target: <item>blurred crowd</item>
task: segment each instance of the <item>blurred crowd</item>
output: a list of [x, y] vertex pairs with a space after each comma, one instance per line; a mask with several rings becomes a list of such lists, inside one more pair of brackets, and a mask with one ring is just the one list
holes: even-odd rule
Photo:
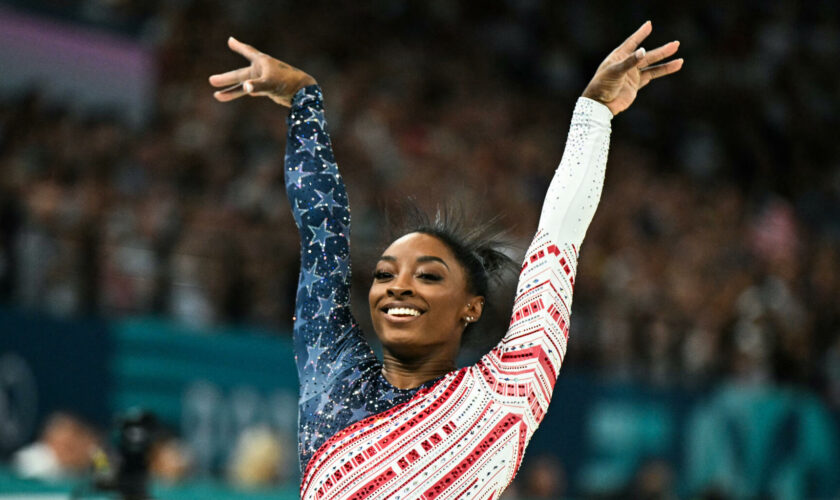
[[[15, 452], [10, 462], [12, 469], [21, 477], [53, 482], [79, 478], [93, 470], [97, 472], [119, 467], [121, 458], [117, 449], [101, 436], [100, 431], [78, 416], [68, 412], [58, 411], [48, 416], [36, 440]], [[158, 481], [177, 482], [188, 476], [191, 466], [191, 458], [189, 452], [175, 436], [161, 429], [150, 439], [143, 455], [148, 461], [147, 469], [150, 476]], [[241, 467], [240, 460], [234, 460], [230, 468]]]
[[230, 34], [313, 74], [325, 91], [329, 128], [353, 206], [354, 278], [361, 321], [372, 258], [386, 241], [386, 213], [396, 200], [412, 197], [427, 210], [440, 203], [460, 204], [469, 212], [499, 216], [521, 252], [526, 247], [538, 217], [542, 195], [560, 158], [573, 102], [604, 55], [647, 18], [655, 20], [651, 46], [679, 38], [687, 65], [680, 75], [646, 88], [632, 109], [615, 119], [605, 192], [581, 253], [568, 365], [598, 370], [610, 376], [699, 385], [728, 376], [750, 383], [790, 382], [814, 388], [840, 409], [840, 154], [833, 133], [838, 127], [840, 35], [840, 4], [830, 1], [617, 4], [604, 1], [567, 3], [532, 0], [481, 2], [290, 2], [191, 0], [157, 1], [36, 2], [42, 10], [129, 35], [157, 54], [158, 92], [148, 122], [138, 129], [114, 114], [79, 114], [44, 102], [35, 88], [0, 105], [0, 301], [61, 315], [166, 315], [199, 327], [221, 324], [260, 325], [288, 335], [297, 276], [298, 239], [285, 197], [282, 178], [286, 111], [265, 99], [244, 99], [225, 106], [214, 101], [206, 76], [245, 64], [224, 45]]
[[[58, 411], [47, 417], [35, 441], [16, 451], [9, 462], [10, 468], [18, 477], [52, 483], [87, 481], [87, 488], [114, 488], [107, 486], [120, 484], [118, 478], [127, 478], [128, 471], [120, 472], [127, 462], [129, 454], [144, 457], [145, 464], [141, 469], [133, 468], [131, 472], [143, 471], [143, 475], [154, 485], [172, 486], [188, 482], [196, 476], [194, 458], [188, 446], [166, 428], [157, 424], [145, 429], [150, 433], [148, 439], [136, 440], [130, 445], [126, 443], [127, 435], [112, 440], [104, 438], [102, 431], [73, 413]], [[241, 432], [227, 463], [223, 465], [223, 475], [228, 484], [242, 491], [258, 491], [284, 484], [295, 477], [295, 465], [289, 462], [297, 460], [290, 451], [295, 449], [280, 439], [277, 434], [267, 427], [255, 426]], [[530, 460], [522, 476], [505, 493], [505, 500], [528, 499], [556, 499], [562, 497], [566, 490], [565, 472], [562, 463], [552, 456], [539, 455]], [[667, 483], [666, 488], [670, 489], [674, 486]]]
[[[144, 457], [143, 476], [153, 485], [167, 487], [188, 484], [196, 478], [195, 458], [186, 444], [164, 427], [149, 428], [150, 436], [144, 446], [126, 445], [126, 435], [112, 442], [102, 437], [102, 432], [72, 413], [56, 411], [47, 418], [36, 440], [12, 455], [9, 465], [18, 477], [50, 483], [76, 483], [97, 491], [110, 490], [131, 476], [125, 470], [129, 455]], [[223, 465], [223, 474], [227, 484], [240, 491], [261, 491], [288, 483], [295, 477], [293, 447], [282, 441], [275, 432], [265, 427], [257, 426], [245, 430], [240, 434], [227, 463]], [[569, 490], [565, 465], [552, 454], [536, 454], [528, 457], [519, 475], [501, 497], [505, 500], [530, 500], [567, 498]], [[621, 490], [607, 494], [588, 494], [583, 498], [630, 498], [661, 499], [674, 498], [678, 489], [673, 465], [666, 461], [653, 459], [640, 464], [634, 477]], [[707, 492], [697, 498], [722, 498]]]
[[[109, 484], [119, 484], [115, 479], [140, 471], [153, 482], [171, 485], [185, 481], [196, 473], [194, 457], [188, 445], [163, 425], [156, 423], [143, 428], [137, 427], [127, 431], [124, 427], [116, 439], [105, 439], [101, 431], [80, 417], [68, 412], [58, 411], [48, 416], [36, 440], [15, 452], [11, 457], [9, 465], [19, 477], [51, 482], [74, 480], [87, 477], [106, 489]], [[229, 484], [244, 489], [263, 488], [280, 484], [294, 475], [289, 453], [294, 447], [285, 446], [276, 433], [265, 427], [255, 426], [241, 432], [227, 463], [220, 467]], [[142, 457], [142, 466], [130, 461], [135, 457]], [[148, 432], [148, 436], [138, 438], [138, 432]]]

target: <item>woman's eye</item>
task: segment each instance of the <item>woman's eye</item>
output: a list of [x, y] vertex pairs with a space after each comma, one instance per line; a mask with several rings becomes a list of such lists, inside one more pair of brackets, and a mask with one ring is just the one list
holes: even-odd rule
[[394, 276], [390, 273], [386, 271], [375, 271], [373, 276], [375, 280], [385, 280], [393, 277]]
[[422, 273], [418, 275], [419, 278], [428, 281], [439, 281], [443, 278], [442, 277], [436, 274], [428, 273]]

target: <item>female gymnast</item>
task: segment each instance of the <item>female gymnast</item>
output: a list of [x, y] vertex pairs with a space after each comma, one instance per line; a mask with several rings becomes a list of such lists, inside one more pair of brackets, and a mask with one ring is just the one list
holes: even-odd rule
[[228, 47], [249, 60], [250, 66], [209, 77], [218, 101], [226, 102], [243, 96], [265, 96], [290, 109], [284, 180], [301, 241], [301, 266], [294, 321], [294, 342], [301, 389], [299, 403], [299, 448], [302, 471], [301, 498], [336, 499], [497, 498], [516, 474], [530, 438], [544, 417], [566, 349], [578, 251], [599, 200], [605, 173], [611, 118], [631, 105], [640, 89], [653, 79], [679, 71], [683, 59], [660, 62], [676, 53], [679, 43], [673, 41], [647, 53], [639, 45], [653, 29], [647, 21], [604, 60], [576, 104], [562, 160], [551, 182], [542, 209], [538, 230], [525, 256], [508, 331], [502, 341], [474, 365], [457, 369], [455, 362], [465, 328], [481, 318], [493, 251], [435, 224], [400, 237], [387, 248], [378, 261], [369, 293], [370, 313], [376, 334], [383, 346], [383, 362], [376, 358], [350, 311], [350, 213], [345, 187], [336, 165], [326, 129], [322, 91], [311, 76], [232, 38]]

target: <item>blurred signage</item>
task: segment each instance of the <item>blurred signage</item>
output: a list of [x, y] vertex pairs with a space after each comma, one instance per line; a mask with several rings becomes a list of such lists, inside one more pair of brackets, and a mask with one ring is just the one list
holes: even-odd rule
[[0, 450], [10, 451], [25, 444], [25, 439], [33, 434], [34, 428], [37, 421], [37, 404], [38, 394], [35, 375], [26, 360], [20, 355], [15, 352], [0, 353]]
[[840, 482], [840, 444], [836, 417], [827, 412], [824, 405], [810, 393], [797, 389], [731, 384], [720, 387], [709, 397], [697, 405], [685, 425], [685, 459], [684, 476], [691, 491], [715, 488], [738, 498], [827, 498], [836, 496]]
[[240, 435], [246, 429], [266, 427], [274, 431], [279, 439], [288, 444], [286, 462], [293, 464], [292, 469], [297, 469], [297, 406], [298, 384], [291, 344], [268, 334], [262, 335], [252, 331], [197, 330], [170, 322], [152, 319], [135, 319], [113, 323], [115, 349], [111, 364], [114, 383], [113, 408], [116, 413], [137, 406], [149, 408], [181, 435], [191, 448], [201, 473], [218, 472], [225, 467]]
[[550, 453], [561, 458], [574, 491], [596, 496], [622, 496], [638, 479], [639, 471], [652, 464], [666, 464], [677, 479], [681, 498], [715, 493], [734, 498], [834, 498], [840, 490], [840, 419], [813, 394], [801, 389], [730, 383], [721, 384], [706, 392], [675, 387], [656, 388], [637, 383], [600, 381], [596, 378], [564, 373], [558, 379], [549, 412], [532, 440], [528, 455]]
[[112, 419], [108, 398], [110, 383], [107, 361], [111, 355], [107, 326], [104, 322], [95, 320], [64, 321], [23, 312], [0, 309], [0, 456], [6, 455], [23, 444], [33, 440], [44, 417], [55, 411], [70, 411], [96, 425], [107, 426]]
[[6, 6], [0, 6], [0, 66], [3, 76], [0, 80], [0, 92], [7, 94], [12, 93], [38, 92], [46, 99], [72, 111], [101, 113], [112, 112], [136, 125], [143, 123], [152, 111], [156, 81], [156, 65], [153, 51], [130, 38], [20, 12]]

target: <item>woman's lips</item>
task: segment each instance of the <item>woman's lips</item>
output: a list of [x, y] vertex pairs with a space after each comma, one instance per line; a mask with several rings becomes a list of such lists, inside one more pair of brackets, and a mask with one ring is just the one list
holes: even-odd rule
[[390, 322], [397, 323], [406, 323], [411, 322], [417, 320], [420, 316], [396, 316], [388, 314], [385, 314], [385, 318]]
[[387, 306], [381, 310], [387, 320], [396, 323], [403, 323], [410, 322], [420, 317], [425, 312], [413, 307], [399, 306]]

